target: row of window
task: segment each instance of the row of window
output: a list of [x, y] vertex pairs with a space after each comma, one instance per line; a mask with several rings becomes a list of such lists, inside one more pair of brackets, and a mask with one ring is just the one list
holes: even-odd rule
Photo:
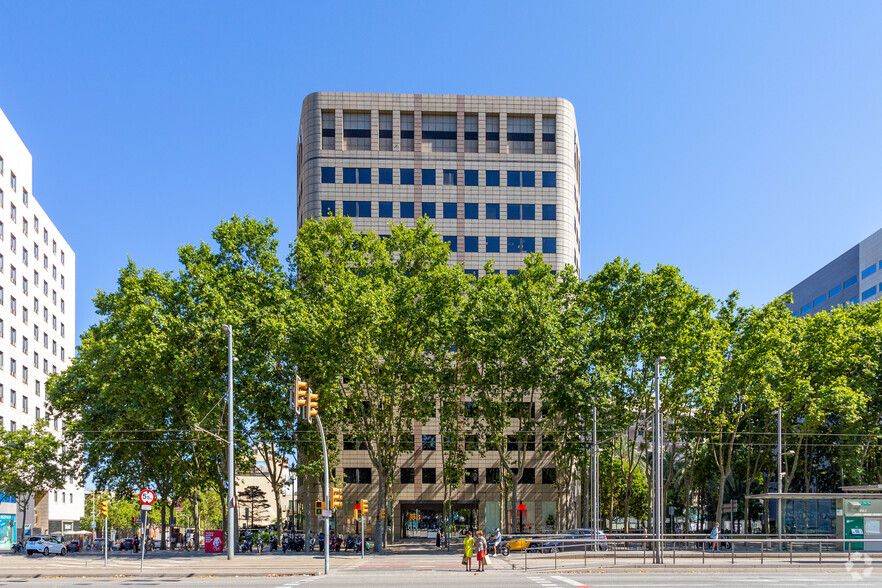
[[[520, 436], [514, 435], [508, 435], [506, 441], [508, 451], [517, 451], [523, 446], [526, 451], [536, 451], [537, 443], [535, 435]], [[420, 447], [425, 451], [435, 451], [437, 447], [437, 436], [433, 434], [422, 435]], [[478, 435], [465, 435], [465, 451], [481, 451], [481, 443]], [[344, 437], [343, 444], [343, 450], [366, 450], [365, 445], [354, 438]], [[539, 451], [555, 451], [554, 440], [551, 435], [545, 434]], [[400, 444], [400, 450], [411, 452], [415, 450], [415, 438], [403, 438]], [[448, 444], [450, 439], [445, 439], [443, 443]]]
[[[373, 184], [372, 168], [342, 168], [342, 184]], [[536, 187], [536, 171], [506, 171], [506, 187]], [[442, 172], [442, 186], [460, 186], [458, 170], [445, 168]], [[391, 168], [378, 168], [377, 184], [393, 186], [395, 169]], [[398, 185], [415, 185], [415, 169], [403, 168], [398, 170]], [[420, 184], [426, 186], [437, 185], [437, 169], [420, 169]], [[484, 170], [484, 187], [500, 187], [500, 170]], [[336, 167], [321, 167], [321, 182], [325, 184], [335, 184], [337, 178]], [[463, 186], [479, 186], [479, 170], [463, 170]], [[542, 171], [541, 176], [541, 188], [556, 188], [556, 171]]]
[[[372, 468], [352, 468], [343, 468], [343, 483], [348, 484], [372, 484]], [[438, 480], [438, 472], [436, 468], [424, 467], [420, 468], [421, 482], [425, 484], [435, 484]], [[485, 484], [499, 484], [501, 480], [501, 468], [485, 468]], [[400, 483], [405, 484], [414, 484], [416, 479], [416, 468], [400, 468]], [[550, 485], [556, 483], [556, 468], [541, 468], [541, 484]], [[520, 484], [536, 484], [536, 468], [524, 468], [520, 478]], [[468, 484], [479, 484], [479, 469], [466, 467], [464, 471], [464, 482]], [[519, 472], [518, 468], [514, 468], [515, 477]]]
[[[442, 202], [441, 207], [441, 218], [448, 219], [460, 218], [460, 212], [464, 219], [479, 219], [480, 207], [478, 203], [464, 203], [461, 210], [458, 202]], [[342, 205], [342, 214], [349, 217], [370, 218], [374, 216], [373, 203], [369, 201], [361, 201], [343, 200]], [[506, 220], [536, 220], [536, 204], [506, 204]], [[484, 203], [484, 220], [501, 220], [502, 206], [498, 203]], [[395, 202], [381, 201], [377, 203], [377, 218], [394, 218]], [[420, 215], [433, 219], [438, 217], [438, 203], [433, 201], [422, 201]], [[415, 218], [415, 202], [399, 202], [398, 218]], [[557, 221], [556, 204], [543, 204], [540, 209], [542, 221]], [[321, 213], [324, 218], [336, 215], [336, 200], [321, 200]]]
[[[793, 316], [804, 315], [813, 308], [818, 306], [826, 300], [831, 298], [856, 285], [859, 279], [856, 274], [842, 283], [835, 286], [829, 290], [827, 294], [821, 294], [811, 302], [804, 305], [797, 311], [793, 311]], [[861, 272], [861, 279], [865, 279], [874, 274], [877, 270], [882, 269], [882, 260], [878, 264], [874, 264], [868, 267]], [[862, 302], [876, 293], [877, 288], [875, 286], [862, 292], [860, 299]], [[854, 296], [845, 302], [845, 304], [854, 304], [858, 303], [858, 296]]]
[[[421, 151], [426, 152], [457, 152], [457, 115], [453, 113], [426, 113], [421, 114]], [[378, 146], [380, 151], [393, 151], [414, 152], [415, 120], [413, 112], [401, 112], [399, 116], [400, 130], [397, 137], [394, 136], [393, 113], [380, 111], [378, 115]], [[370, 112], [343, 110], [343, 150], [371, 151], [372, 128]], [[508, 153], [534, 154], [536, 139], [534, 115], [510, 114], [506, 116]], [[479, 117], [477, 113], [464, 113], [463, 152], [468, 153], [479, 153]], [[485, 153], [500, 153], [500, 115], [487, 113], [485, 117]], [[554, 115], [542, 115], [541, 138], [542, 154], [556, 154], [556, 119]], [[322, 150], [333, 150], [337, 149], [335, 112], [331, 110], [322, 110]]]
[[[9, 423], [9, 431], [13, 432], [17, 430], [18, 426], [16, 421], [10, 420]], [[59, 429], [59, 418], [54, 416], [53, 421], [53, 427], [57, 432]], [[4, 429], [4, 418], [0, 415], [0, 430]], [[36, 418], [38, 419], [42, 418], [38, 407], [36, 410]], [[48, 421], [48, 415], [44, 420]], [[71, 497], [71, 501], [73, 500]]]
[[[9, 307], [12, 314], [17, 316], [18, 312], [18, 301], [14, 296], [9, 296]], [[29, 312], [27, 307], [23, 305], [22, 312], [22, 321], [27, 325], [29, 321]], [[5, 289], [0, 285], [0, 306], [5, 304]], [[43, 321], [49, 323], [49, 316], [48, 307], [43, 306]], [[35, 313], [39, 313], [39, 308], [40, 304], [38, 299], [34, 297], [33, 309]], [[52, 318], [52, 326], [53, 330], [57, 330], [58, 324], [57, 317], [53, 313]], [[62, 313], [66, 312], [64, 299], [60, 299], [60, 308]], [[61, 335], [64, 336], [64, 323], [61, 323]], [[56, 300], [55, 291], [53, 291], [53, 304]], [[27, 289], [25, 286], [24, 290], [27, 294]], [[37, 332], [37, 327], [35, 324], [34, 328]]]
[[[18, 347], [18, 331], [14, 328], [10, 326], [9, 333], [9, 341], [13, 347]], [[27, 354], [29, 346], [29, 341], [26, 336], [22, 336], [22, 351]], [[52, 354], [57, 356], [59, 347], [56, 340], [52, 339], [51, 344]], [[4, 320], [0, 317], [0, 340], [4, 337], [5, 331]], [[43, 332], [43, 344], [46, 349], [49, 349], [49, 340], [48, 333]], [[35, 340], [39, 341], [39, 329], [35, 324], [34, 329], [34, 336]], [[65, 351], [64, 347], [60, 347], [62, 361], [65, 357]], [[35, 354], [35, 367], [38, 367], [36, 363], [37, 354]], [[53, 317], [53, 325], [55, 318]]]

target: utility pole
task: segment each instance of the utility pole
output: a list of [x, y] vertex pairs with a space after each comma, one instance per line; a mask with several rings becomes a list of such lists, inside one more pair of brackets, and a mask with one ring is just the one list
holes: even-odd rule
[[592, 431], [592, 454], [591, 458], [592, 478], [591, 488], [592, 494], [592, 530], [596, 538], [599, 528], [599, 450], [597, 442], [597, 414], [596, 405], [592, 409], [593, 420]]
[[664, 506], [663, 493], [663, 445], [662, 418], [660, 406], [660, 364], [666, 360], [665, 356], [661, 356], [655, 360], [655, 393], [654, 397], [655, 409], [653, 431], [653, 442], [654, 506], [653, 511], [655, 543], [655, 563], [662, 564], [664, 551], [662, 543], [663, 533], [663, 510]]
[[228, 483], [227, 500], [228, 504], [227, 545], [227, 557], [230, 561], [234, 558], [236, 538], [235, 533], [236, 522], [235, 517], [235, 474], [233, 429], [234, 425], [234, 408], [233, 369], [233, 333], [231, 325], [225, 324], [221, 328], [228, 337], [228, 367], [227, 378], [228, 400], [228, 449], [227, 453], [228, 465]]
[[782, 551], [782, 502], [781, 495], [783, 490], [782, 451], [782, 419], [781, 408], [776, 409], [777, 417], [777, 493], [780, 495], [776, 502], [776, 527], [778, 543], [778, 550]]

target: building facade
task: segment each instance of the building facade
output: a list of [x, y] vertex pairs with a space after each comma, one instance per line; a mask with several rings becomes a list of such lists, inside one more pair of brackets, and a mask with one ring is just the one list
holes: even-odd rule
[[787, 291], [792, 294], [793, 302], [788, 305], [794, 316], [809, 315], [846, 304], [861, 304], [878, 300], [882, 297], [882, 229], [880, 229], [821, 268], [792, 288]]
[[[33, 195], [31, 155], [4, 113], [0, 110], [0, 426], [10, 430], [33, 426], [38, 419], [46, 420], [51, 431], [60, 437], [64, 423], [53, 416], [45, 398], [44, 384], [49, 375], [65, 369], [75, 349], [75, 253]], [[72, 478], [63, 488], [40, 494], [28, 508], [24, 523], [25, 529], [38, 533], [76, 530], [84, 511], [84, 491]], [[22, 518], [13, 497], [0, 497], [0, 517], [13, 526], [22, 525]], [[5, 548], [7, 540], [0, 531], [0, 550]], [[18, 514], [14, 521], [7, 517]]]
[[[321, 93], [307, 95], [302, 105], [297, 154], [298, 227], [310, 218], [342, 214], [350, 217], [358, 230], [388, 235], [390, 223], [413, 226], [418, 218], [429, 217], [451, 250], [451, 260], [473, 276], [482, 275], [486, 261], [493, 259], [495, 271], [516, 274], [526, 255], [538, 251], [556, 272], [568, 265], [580, 269], [581, 227], [579, 139], [573, 107], [565, 98], [399, 94]], [[550, 452], [542, 450], [541, 438], [530, 444], [519, 493], [526, 510], [504, 512], [499, 482], [502, 473], [498, 456], [480, 456], [475, 446], [466, 465], [465, 484], [452, 496], [457, 525], [493, 530], [512, 518], [527, 532], [553, 527], [556, 514], [555, 475]], [[423, 533], [439, 526], [443, 500], [441, 450], [437, 418], [415, 426], [413, 446], [405, 450], [395, 474], [393, 527], [397, 536]], [[366, 451], [347, 438], [342, 439], [342, 471], [336, 472], [344, 481], [344, 508], [336, 513], [334, 523], [339, 532], [353, 532], [356, 528], [352, 505], [366, 497], [377, 515], [376, 476]]]

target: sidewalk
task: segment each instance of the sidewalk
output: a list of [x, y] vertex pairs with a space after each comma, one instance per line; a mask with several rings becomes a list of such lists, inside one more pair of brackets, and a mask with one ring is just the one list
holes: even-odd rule
[[[317, 551], [310, 554], [268, 554], [237, 554], [233, 560], [228, 560], [225, 554], [154, 552], [145, 556], [142, 573], [140, 557], [136, 555], [113, 553], [105, 568], [103, 555], [84, 553], [62, 556], [22, 555], [0, 554], [0, 579], [51, 577], [125, 577], [129, 576], [160, 577], [262, 576], [318, 575], [324, 572], [324, 559]], [[331, 572], [342, 570], [360, 560], [351, 555], [344, 557], [331, 556]]]

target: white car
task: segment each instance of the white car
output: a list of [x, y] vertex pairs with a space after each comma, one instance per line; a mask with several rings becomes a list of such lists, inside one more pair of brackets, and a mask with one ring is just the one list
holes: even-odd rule
[[27, 555], [38, 553], [48, 556], [50, 554], [57, 554], [63, 556], [68, 552], [65, 545], [56, 538], [51, 536], [36, 536], [29, 539], [26, 544], [26, 551]]

